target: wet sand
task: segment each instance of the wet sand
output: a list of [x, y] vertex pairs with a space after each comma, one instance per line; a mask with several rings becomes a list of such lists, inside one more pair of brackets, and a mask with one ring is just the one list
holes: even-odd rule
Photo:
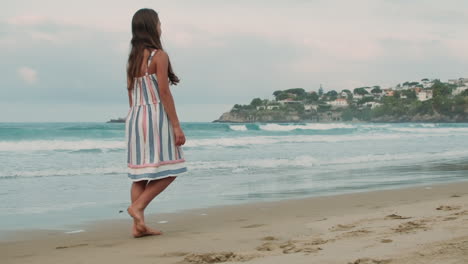
[[66, 234], [62, 231], [44, 230], [24, 230], [11, 234], [0, 242], [0, 260], [1, 264], [12, 263], [168, 263], [246, 263], [250, 264], [277, 263], [338, 263], [342, 264], [427, 263], [468, 263], [468, 181], [457, 183], [430, 185], [394, 190], [387, 190], [267, 202], [189, 210], [177, 213], [147, 215], [146, 222], [149, 226], [162, 230], [164, 235], [144, 237], [136, 239], [131, 236], [132, 219], [101, 221], [83, 226], [84, 232]]

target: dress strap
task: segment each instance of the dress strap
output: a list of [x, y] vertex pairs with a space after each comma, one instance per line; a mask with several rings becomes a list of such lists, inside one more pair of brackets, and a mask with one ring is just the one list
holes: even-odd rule
[[148, 70], [152, 60], [152, 58], [157, 51], [155, 48], [151, 53], [149, 57], [148, 58], [146, 71], [146, 75], [148, 75]]

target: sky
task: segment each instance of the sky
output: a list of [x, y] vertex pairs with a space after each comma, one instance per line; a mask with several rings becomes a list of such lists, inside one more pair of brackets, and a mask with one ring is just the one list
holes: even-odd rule
[[158, 12], [161, 20], [163, 45], [170, 57], [174, 70], [181, 80], [180, 84], [171, 88], [179, 118], [183, 122], [211, 122], [237, 103], [248, 104], [255, 97], [271, 99], [273, 91], [299, 87], [317, 91], [321, 83], [325, 91], [351, 89], [362, 86], [379, 85], [385, 88], [406, 81], [417, 81], [423, 78], [438, 78], [443, 80], [468, 76], [468, 2], [460, 0], [414, 0], [410, 1], [396, 0], [309, 0], [270, 1], [258, 0], [223, 1], [219, 0], [173, 1], [110, 1], [17, 0], [4, 2], [0, 14], [0, 122], [104, 122], [112, 118], [125, 117], [129, 107], [125, 71], [131, 35], [131, 18], [140, 7], [152, 8]]

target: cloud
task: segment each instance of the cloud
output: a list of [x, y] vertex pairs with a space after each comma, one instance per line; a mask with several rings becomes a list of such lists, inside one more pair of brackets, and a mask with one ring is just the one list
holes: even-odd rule
[[[0, 15], [0, 69], [5, 75], [0, 80], [0, 102], [28, 103], [37, 101], [49, 105], [65, 102], [78, 109], [74, 102], [85, 102], [106, 107], [111, 104], [120, 105], [124, 114], [128, 104], [125, 86], [125, 67], [129, 49], [131, 16], [141, 7], [152, 7], [160, 14], [163, 30], [163, 43], [170, 56], [174, 69], [181, 79], [181, 83], [172, 89], [183, 121], [210, 121], [235, 103], [249, 103], [252, 97], [270, 98], [272, 91], [294, 87], [317, 90], [321, 83], [326, 90], [338, 90], [378, 84], [387, 87], [404, 81], [417, 80], [425, 77], [446, 79], [465, 76], [468, 65], [467, 55], [468, 35], [461, 33], [468, 22], [468, 2], [463, 0], [431, 1], [422, 0], [406, 1], [401, 0], [315, 1], [295, 0], [290, 2], [259, 0], [224, 1], [208, 0], [197, 2], [187, 0], [159, 2], [144, 0], [118, 2], [107, 0], [98, 1], [84, 0], [71, 4], [66, 1], [51, 0], [37, 1], [9, 1], [2, 7], [4, 12]], [[106, 119], [103, 114], [88, 116], [89, 120]], [[9, 89], [9, 87], [31, 88], [25, 96], [24, 89]], [[38, 74], [34, 69], [40, 70], [40, 83]]]
[[23, 25], [21, 26], [28, 25], [26, 26], [41, 24], [47, 21], [48, 20], [47, 17], [43, 16], [33, 15], [21, 15], [19, 16], [14, 16], [7, 19], [7, 23], [11, 25], [16, 25], [18, 26]]
[[24, 67], [20, 67], [17, 72], [18, 72], [19, 77], [26, 83], [29, 84], [35, 84], [38, 80], [38, 75], [37, 71], [29, 67], [23, 66]]

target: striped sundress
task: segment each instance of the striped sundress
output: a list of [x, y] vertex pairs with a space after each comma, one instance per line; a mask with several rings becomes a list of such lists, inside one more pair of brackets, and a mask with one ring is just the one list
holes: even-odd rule
[[[132, 94], [132, 106], [129, 110], [127, 115], [125, 124], [126, 132], [128, 176], [132, 181], [149, 180], [153, 180], [173, 176], [177, 176], [187, 172], [183, 151], [181, 147], [175, 145], [175, 138], [173, 132], [173, 128], [159, 96], [159, 89], [156, 74], [149, 74], [147, 69], [145, 76], [135, 78]], [[148, 69], [156, 50], [153, 50], [148, 59]]]

